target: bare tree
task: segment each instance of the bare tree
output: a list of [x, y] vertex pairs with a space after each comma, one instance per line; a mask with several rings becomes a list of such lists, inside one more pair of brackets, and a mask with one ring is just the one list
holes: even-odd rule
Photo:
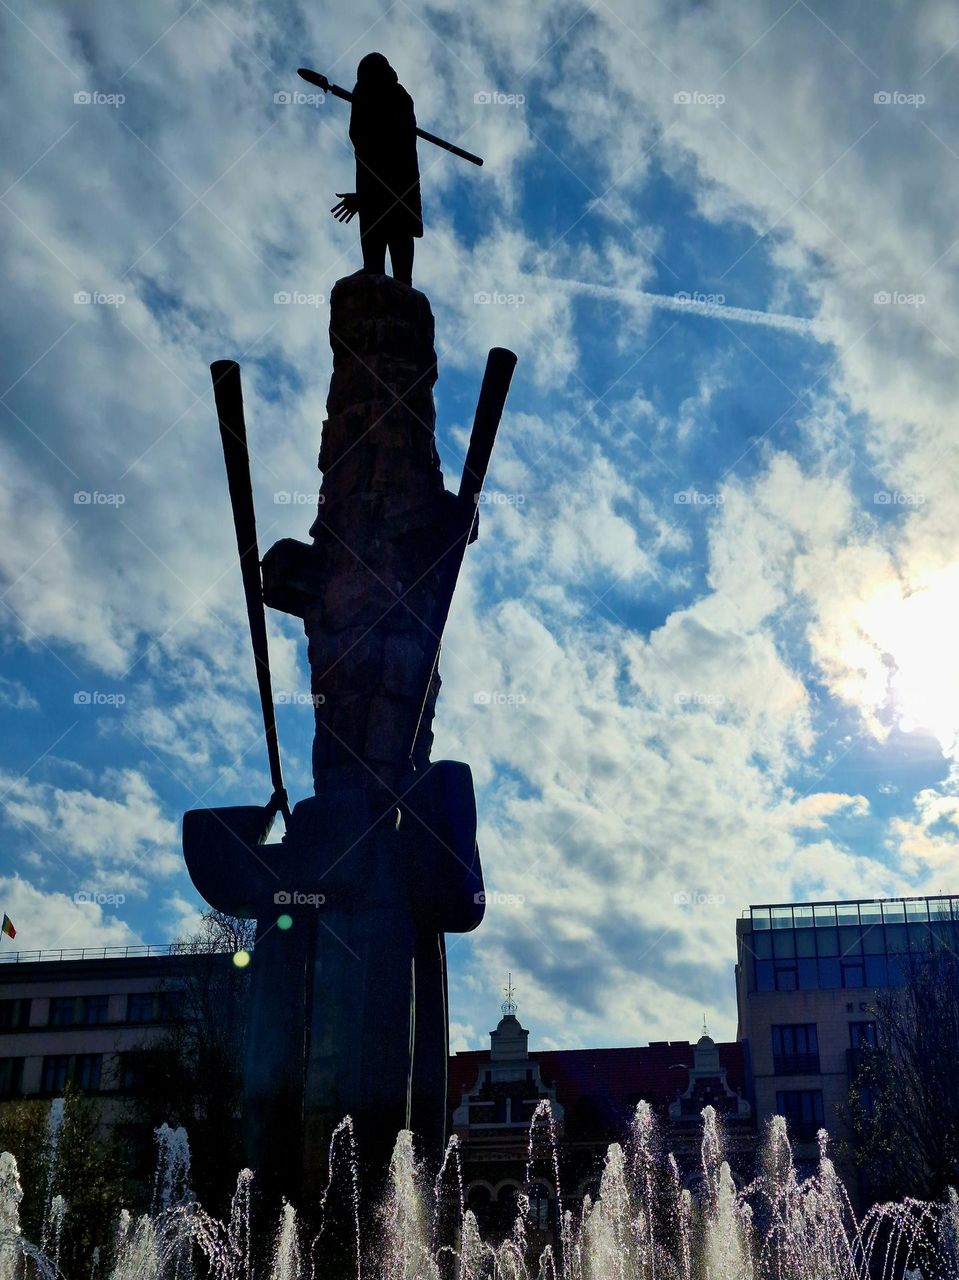
[[222, 1202], [232, 1188], [242, 1161], [240, 1110], [249, 970], [234, 963], [235, 955], [252, 950], [256, 922], [236, 919], [210, 909], [204, 914], [198, 933], [178, 943], [178, 951], [188, 959], [179, 978], [168, 982], [164, 991], [168, 1018], [165, 1035], [149, 1049], [138, 1052], [129, 1059], [133, 1096], [150, 1128], [164, 1122], [185, 1127], [191, 1143], [194, 1187], [210, 1204]]
[[864, 1174], [868, 1190], [876, 1198], [911, 1196], [941, 1199], [949, 1186], [959, 1185], [959, 956], [945, 948], [927, 954], [904, 957], [905, 981], [901, 987], [880, 993], [876, 1002], [877, 1046], [864, 1047], [850, 1093], [850, 1118], [855, 1137], [855, 1157]]

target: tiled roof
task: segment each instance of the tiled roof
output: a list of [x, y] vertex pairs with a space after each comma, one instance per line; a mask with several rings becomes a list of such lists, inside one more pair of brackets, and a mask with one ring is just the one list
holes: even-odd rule
[[[556, 1085], [557, 1099], [570, 1115], [578, 1104], [588, 1099], [600, 1101], [618, 1111], [642, 1099], [659, 1109], [674, 1100], [688, 1086], [688, 1068], [692, 1066], [694, 1046], [688, 1040], [628, 1048], [603, 1048], [530, 1052], [530, 1060], [538, 1063], [544, 1085]], [[482, 1065], [489, 1062], [489, 1050], [459, 1052], [450, 1058], [448, 1081], [449, 1104], [452, 1109], [460, 1104], [463, 1091], [473, 1088]], [[716, 1044], [731, 1088], [741, 1090], [744, 1085], [744, 1068], [742, 1050], [738, 1042]]]

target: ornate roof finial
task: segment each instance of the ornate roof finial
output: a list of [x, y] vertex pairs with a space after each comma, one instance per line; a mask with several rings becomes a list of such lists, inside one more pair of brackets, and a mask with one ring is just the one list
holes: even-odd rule
[[506, 998], [501, 1005], [501, 1010], [505, 1016], [515, 1016], [517, 1010], [517, 1006], [514, 998], [515, 994], [515, 989], [512, 983], [511, 971], [508, 975], [508, 980], [507, 987], [504, 989]]
[[702, 1033], [703, 1037], [708, 1037], [708, 1033], [706, 1017], [706, 1013], [704, 1011], [703, 1022], [703, 1029]]

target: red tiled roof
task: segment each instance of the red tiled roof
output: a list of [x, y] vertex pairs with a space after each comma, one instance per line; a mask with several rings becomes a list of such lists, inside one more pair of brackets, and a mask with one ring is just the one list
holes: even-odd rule
[[[694, 1047], [690, 1042], [683, 1041], [628, 1048], [605, 1048], [530, 1052], [530, 1060], [538, 1063], [544, 1085], [556, 1085], [557, 1100], [569, 1112], [584, 1098], [600, 1099], [618, 1109], [644, 1099], [657, 1108], [666, 1106], [687, 1088]], [[459, 1052], [449, 1059], [448, 1096], [450, 1109], [460, 1106], [463, 1091], [473, 1088], [481, 1067], [491, 1058], [488, 1050]], [[741, 1046], [737, 1041], [717, 1044], [721, 1065], [726, 1069], [728, 1085], [735, 1090], [744, 1088], [744, 1066]]]

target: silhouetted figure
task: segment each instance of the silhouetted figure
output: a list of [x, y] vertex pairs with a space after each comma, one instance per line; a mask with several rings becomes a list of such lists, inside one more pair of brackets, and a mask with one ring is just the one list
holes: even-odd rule
[[385, 274], [386, 252], [388, 248], [394, 278], [411, 285], [415, 238], [423, 235], [420, 188], [416, 144], [416, 123], [413, 103], [384, 54], [370, 53], [360, 61], [353, 93], [349, 134], [356, 154], [356, 193], [337, 193], [341, 202], [331, 210], [340, 221], [349, 222], [358, 212], [364, 272]]

